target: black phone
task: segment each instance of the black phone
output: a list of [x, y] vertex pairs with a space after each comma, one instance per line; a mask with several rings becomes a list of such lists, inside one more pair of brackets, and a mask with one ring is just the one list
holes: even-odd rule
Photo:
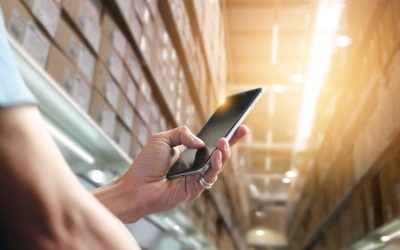
[[218, 140], [224, 136], [229, 141], [236, 130], [260, 98], [264, 92], [264, 88], [258, 88], [244, 92], [243, 92], [227, 97], [222, 105], [217, 109], [197, 135], [201, 139], [205, 142], [205, 147], [198, 149], [187, 149], [173, 165], [167, 174], [168, 179], [184, 176], [202, 174], [207, 170], [210, 164], [210, 156], [217, 147]]

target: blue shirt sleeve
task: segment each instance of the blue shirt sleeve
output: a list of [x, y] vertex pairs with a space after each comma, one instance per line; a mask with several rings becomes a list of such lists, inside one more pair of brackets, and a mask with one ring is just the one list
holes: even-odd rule
[[35, 98], [25, 84], [17, 68], [16, 63], [13, 57], [13, 54], [7, 40], [7, 34], [5, 28], [3, 19], [3, 15], [0, 6], [0, 107], [4, 107], [11, 106], [27, 104], [35, 104], [37, 103]]

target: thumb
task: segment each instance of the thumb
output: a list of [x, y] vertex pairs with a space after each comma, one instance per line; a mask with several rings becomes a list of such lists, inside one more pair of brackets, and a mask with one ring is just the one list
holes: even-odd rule
[[199, 148], [205, 146], [204, 142], [193, 134], [192, 133], [186, 126], [182, 126], [165, 132], [163, 132], [160, 134], [166, 141], [171, 147], [180, 146], [178, 145], [183, 145], [189, 148]]

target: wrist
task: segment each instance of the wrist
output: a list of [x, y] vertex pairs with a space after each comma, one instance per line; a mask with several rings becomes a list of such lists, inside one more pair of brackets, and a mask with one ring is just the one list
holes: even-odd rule
[[101, 187], [97, 189], [92, 192], [95, 197], [109, 210], [118, 218], [125, 223], [133, 223], [135, 222], [145, 215], [143, 212], [145, 210], [140, 208], [140, 204], [138, 202], [138, 194], [133, 187], [127, 187], [122, 179], [123, 177], [123, 176], [113, 181], [109, 184], [105, 186]]

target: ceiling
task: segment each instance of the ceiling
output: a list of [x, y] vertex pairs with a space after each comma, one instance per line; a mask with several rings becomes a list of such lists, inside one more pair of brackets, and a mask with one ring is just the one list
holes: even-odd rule
[[294, 84], [292, 77], [296, 73], [298, 77], [305, 73], [305, 65], [307, 65], [310, 34], [312, 30], [313, 0], [225, 0], [227, 28], [227, 46], [229, 61], [229, 79], [228, 92], [233, 93], [260, 86], [266, 87], [267, 92], [244, 123], [250, 127], [251, 135], [248, 140], [239, 146], [241, 160], [239, 164], [245, 171], [245, 178], [251, 202], [251, 211], [253, 219], [253, 227], [263, 223], [283, 233], [286, 213], [285, 207], [289, 185], [282, 182], [286, 172], [293, 168], [293, 150], [296, 137], [303, 90], [302, 84]]

